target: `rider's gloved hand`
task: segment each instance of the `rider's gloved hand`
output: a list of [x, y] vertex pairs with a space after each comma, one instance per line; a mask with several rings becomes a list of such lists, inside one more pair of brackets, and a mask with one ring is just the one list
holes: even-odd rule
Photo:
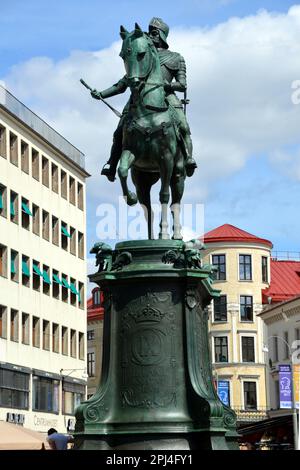
[[95, 89], [91, 91], [91, 96], [95, 99], [100, 99], [102, 98], [101, 93], [102, 92], [100, 92]]
[[164, 90], [169, 93], [170, 92], [172, 92], [172, 87], [170, 83], [166, 82], [164, 84]]

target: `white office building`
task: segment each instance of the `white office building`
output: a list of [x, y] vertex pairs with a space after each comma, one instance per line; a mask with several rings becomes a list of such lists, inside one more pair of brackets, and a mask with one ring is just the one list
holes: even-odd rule
[[0, 420], [22, 423], [25, 427], [44, 432], [52, 426], [62, 432], [73, 429], [74, 421], [74, 407], [85, 397], [87, 381], [82, 378], [86, 365], [86, 252], [85, 247], [86, 231], [85, 181], [88, 174], [84, 168], [84, 155], [6, 90], [0, 86]]

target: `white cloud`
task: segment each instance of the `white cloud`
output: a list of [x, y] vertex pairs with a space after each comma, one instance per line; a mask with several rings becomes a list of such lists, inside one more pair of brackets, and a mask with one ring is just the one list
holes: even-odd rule
[[[186, 200], [204, 200], [217, 182], [229, 176], [243, 167], [250, 156], [260, 153], [272, 155], [286, 145], [296, 144], [299, 140], [299, 125], [300, 107], [291, 103], [291, 83], [300, 77], [300, 6], [294, 6], [285, 14], [275, 14], [262, 11], [255, 15], [242, 18], [232, 18], [226, 22], [210, 28], [174, 29], [170, 34], [171, 49], [181, 52], [187, 62], [190, 105], [188, 107], [188, 117], [191, 127], [194, 146], [194, 154], [198, 161], [199, 168], [192, 179], [187, 180]], [[4, 79], [9, 89], [19, 98], [32, 108], [86, 154], [87, 168], [94, 176], [88, 184], [89, 196], [100, 201], [116, 199], [120, 189], [119, 184], [113, 185], [100, 175], [100, 170], [109, 155], [113, 132], [118, 122], [116, 117], [101, 103], [92, 99], [87, 91], [78, 81], [82, 77], [93, 87], [103, 89], [115, 83], [124, 73], [123, 65], [119, 56], [120, 44], [119, 40], [108, 48], [95, 52], [74, 51], [63, 60], [55, 62], [49, 58], [38, 57], [14, 66]], [[110, 99], [111, 104], [121, 110], [128, 97], [121, 96]]]

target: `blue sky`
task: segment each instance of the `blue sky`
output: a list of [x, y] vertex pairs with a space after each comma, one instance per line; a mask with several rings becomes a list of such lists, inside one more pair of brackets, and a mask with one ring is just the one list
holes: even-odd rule
[[[89, 81], [94, 80], [94, 71], [100, 88], [109, 86], [117, 80], [123, 72], [117, 48], [111, 45], [119, 40], [119, 25], [124, 24], [129, 30], [136, 20], [145, 30], [151, 16], [160, 16], [170, 24], [172, 49], [183, 53], [186, 57], [191, 97], [189, 113], [199, 167], [187, 196], [187, 201], [205, 203], [205, 229], [209, 230], [224, 223], [229, 223], [273, 241], [276, 250], [300, 251], [299, 233], [300, 229], [299, 205], [300, 197], [299, 157], [300, 135], [299, 128], [300, 106], [292, 108], [289, 97], [291, 80], [300, 79], [299, 57], [297, 29], [300, 24], [295, 15], [288, 15], [289, 8], [297, 2], [286, 0], [251, 1], [237, 0], [136, 1], [63, 0], [59, 1], [37, 0], [14, 0], [7, 2], [1, 1], [0, 28], [1, 34], [0, 77], [10, 91], [49, 122], [87, 155], [88, 170], [94, 175], [88, 186], [88, 249], [95, 241], [96, 208], [102, 201], [115, 200], [120, 190], [117, 183], [113, 191], [111, 184], [99, 176], [99, 170], [109, 154], [112, 132], [118, 122], [99, 107], [79, 88], [73, 90], [71, 81], [68, 94], [62, 83], [69, 70], [76, 70], [76, 77], [84, 76]], [[91, 114], [90, 133], [100, 133], [93, 142], [94, 148], [89, 147], [89, 126], [80, 135], [65, 122], [72, 115], [75, 123], [80, 112], [84, 123]], [[185, 43], [185, 33], [191, 45], [198, 44], [195, 57], [200, 62], [197, 69]], [[125, 103], [122, 97], [112, 99], [112, 104], [120, 108]], [[108, 59], [103, 58], [103, 52], [108, 51], [112, 61], [111, 70], [107, 70]], [[265, 120], [255, 128], [256, 115], [259, 120], [265, 111]], [[215, 97], [213, 103], [206, 98], [213, 89]], [[261, 79], [269, 73], [269, 85]], [[257, 38], [256, 47], [252, 47], [251, 38]], [[91, 65], [95, 58], [99, 58], [99, 65]], [[275, 43], [274, 52], [267, 49]], [[248, 59], [249, 69], [243, 69]], [[264, 8], [268, 14], [258, 13]], [[286, 67], [280, 60], [287, 60]], [[45, 97], [48, 92], [52, 100]], [[266, 63], [268, 70], [262, 70]]]

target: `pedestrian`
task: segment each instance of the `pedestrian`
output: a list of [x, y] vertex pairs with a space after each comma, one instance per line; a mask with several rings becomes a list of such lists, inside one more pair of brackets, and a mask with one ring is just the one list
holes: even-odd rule
[[51, 450], [67, 450], [68, 448], [68, 443], [70, 443], [74, 442], [74, 438], [70, 435], [66, 435], [61, 433], [58, 433], [56, 429], [52, 428], [50, 428], [47, 433], [48, 435], [47, 440], [49, 444]]

